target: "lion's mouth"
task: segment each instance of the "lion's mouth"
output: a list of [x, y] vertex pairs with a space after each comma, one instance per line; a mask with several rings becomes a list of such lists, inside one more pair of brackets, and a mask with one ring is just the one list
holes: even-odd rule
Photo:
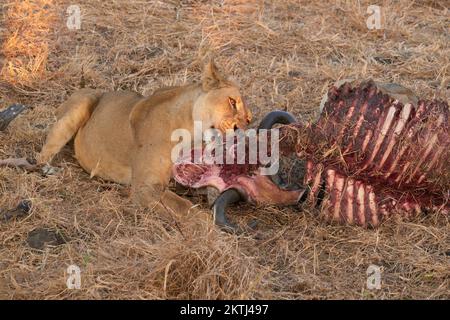
[[229, 120], [224, 120], [218, 125], [218, 129], [223, 133], [225, 134], [228, 130], [237, 131], [239, 128], [238, 123], [235, 119], [231, 119]]

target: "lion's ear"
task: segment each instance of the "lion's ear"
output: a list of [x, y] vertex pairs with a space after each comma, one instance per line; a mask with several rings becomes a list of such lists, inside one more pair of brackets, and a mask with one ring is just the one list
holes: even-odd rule
[[224, 78], [222, 74], [220, 72], [214, 62], [212, 58], [205, 66], [203, 71], [202, 82], [203, 90], [206, 91], [219, 88], [222, 82], [224, 82]]

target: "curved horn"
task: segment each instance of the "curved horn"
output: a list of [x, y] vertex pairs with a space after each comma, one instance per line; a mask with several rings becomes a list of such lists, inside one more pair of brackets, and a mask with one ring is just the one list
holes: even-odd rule
[[260, 129], [270, 129], [276, 124], [288, 124], [293, 123], [298, 121], [295, 118], [291, 113], [277, 110], [278, 111], [273, 111], [269, 113], [263, 118], [258, 127], [258, 131]]
[[218, 198], [215, 201], [213, 205], [213, 215], [215, 224], [227, 231], [235, 232], [237, 230], [237, 226], [229, 222], [226, 216], [226, 210], [229, 205], [237, 202], [242, 200], [243, 198], [239, 192], [235, 189], [229, 189], [224, 192], [220, 194]]
[[[293, 123], [298, 121], [295, 118], [291, 113], [284, 111], [277, 110], [269, 113], [263, 118], [259, 125], [258, 130], [262, 129], [266, 129], [268, 130], [272, 128], [276, 124], [288, 124]], [[277, 185], [283, 187], [284, 182], [278, 174], [275, 174], [270, 176], [271, 181]]]
[[0, 131], [2, 131], [6, 129], [11, 121], [15, 119], [20, 113], [26, 109], [26, 106], [19, 104], [14, 104], [9, 107], [3, 111], [0, 112]]

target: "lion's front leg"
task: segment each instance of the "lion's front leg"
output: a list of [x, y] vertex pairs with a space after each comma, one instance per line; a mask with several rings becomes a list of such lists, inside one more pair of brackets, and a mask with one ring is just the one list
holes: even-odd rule
[[181, 197], [168, 189], [167, 185], [144, 183], [136, 183], [138, 182], [132, 184], [132, 196], [134, 201], [143, 206], [157, 210], [159, 212], [167, 212], [171, 214], [180, 215], [188, 214], [192, 210], [196, 211], [196, 209], [192, 202]]
[[135, 202], [143, 206], [153, 208], [160, 212], [168, 212], [177, 215], [185, 215], [193, 211], [197, 211], [197, 208], [188, 200], [181, 197], [168, 189], [168, 185], [171, 177], [171, 173], [172, 163], [169, 157], [157, 153], [143, 152], [142, 151], [137, 153], [132, 170], [132, 196]]

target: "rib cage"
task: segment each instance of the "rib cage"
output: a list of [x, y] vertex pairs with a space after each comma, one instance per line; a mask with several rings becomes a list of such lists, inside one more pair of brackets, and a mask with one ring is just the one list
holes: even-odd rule
[[[295, 151], [299, 157], [307, 160], [306, 173], [303, 183], [311, 188], [307, 201], [314, 206], [321, 200], [321, 212], [330, 220], [361, 225], [377, 225], [383, 217], [395, 213], [406, 215], [416, 214], [426, 209], [448, 208], [448, 198], [450, 178], [449, 171], [449, 131], [448, 124], [449, 110], [445, 102], [420, 100], [417, 107], [410, 103], [404, 105], [388, 95], [381, 92], [372, 81], [353, 88], [347, 83], [338, 88], [331, 88], [322, 115], [316, 123], [311, 125], [294, 124], [282, 127], [281, 148], [285, 153]], [[320, 188], [324, 189], [324, 199], [318, 199]]]

